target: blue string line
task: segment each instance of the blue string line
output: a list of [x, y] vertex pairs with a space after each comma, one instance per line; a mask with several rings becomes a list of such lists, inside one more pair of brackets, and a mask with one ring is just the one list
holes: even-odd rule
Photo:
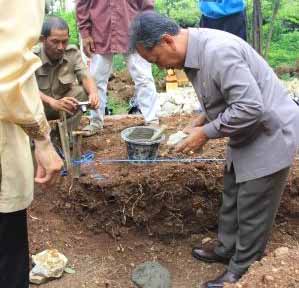
[[94, 161], [95, 155], [95, 153], [91, 151], [90, 151], [86, 152], [86, 153], [82, 155], [80, 160], [72, 160], [73, 165], [76, 166], [83, 164], [88, 164]]
[[[87, 165], [95, 161], [103, 164], [124, 163], [142, 163], [146, 164], [155, 163], [168, 163], [166, 162], [172, 163], [179, 162], [177, 163], [182, 163], [215, 162], [224, 162], [225, 160], [226, 159], [218, 158], [161, 158], [150, 160], [142, 160], [120, 159], [99, 159], [95, 160], [95, 153], [91, 151], [89, 151], [82, 155], [80, 160], [72, 160], [72, 162], [73, 166], [77, 166], [82, 164]], [[67, 176], [67, 172], [65, 168], [61, 171], [61, 176]], [[96, 178], [99, 179], [103, 179], [103, 177], [97, 174], [96, 173]]]
[[[91, 151], [89, 151], [82, 155], [80, 160], [72, 160], [73, 167], [74, 166], [78, 166], [82, 164], [89, 164], [94, 161], [95, 155], [95, 153]], [[66, 168], [63, 168], [61, 172], [60, 173], [61, 176], [68, 176]], [[64, 158], [63, 152], [61, 149], [59, 155], [60, 153], [63, 157], [64, 160]]]

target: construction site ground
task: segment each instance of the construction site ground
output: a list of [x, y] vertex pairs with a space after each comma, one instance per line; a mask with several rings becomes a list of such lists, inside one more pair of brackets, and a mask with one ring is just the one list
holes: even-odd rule
[[[217, 215], [223, 187], [222, 171], [224, 167], [222, 162], [194, 163], [124, 164], [102, 164], [100, 159], [126, 159], [126, 144], [121, 140], [120, 132], [127, 127], [143, 124], [142, 117], [107, 117], [102, 134], [83, 139], [83, 152], [90, 151], [95, 152], [95, 160], [81, 166], [82, 175], [79, 180], [71, 181], [69, 177], [62, 177], [55, 187], [43, 192], [36, 186], [34, 202], [28, 212], [30, 248], [31, 255], [51, 247], [57, 249], [69, 259], [69, 267], [74, 268], [75, 274], [64, 274], [62, 278], [41, 285], [46, 288], [59, 288], [63, 287], [80, 288], [93, 288], [97, 287], [110, 288], [127, 288], [134, 287], [131, 281], [131, 273], [136, 266], [146, 261], [157, 261], [170, 271], [174, 288], [186, 288], [197, 287], [201, 283], [216, 276], [226, 268], [220, 264], [205, 264], [191, 258], [191, 248], [204, 242], [210, 242], [216, 238], [217, 226]], [[282, 200], [271, 239], [268, 246], [266, 259], [255, 265], [243, 278], [238, 287], [256, 288], [261, 287], [299, 287], [299, 163], [295, 160]], [[178, 158], [204, 157], [222, 159], [224, 155], [226, 140], [214, 140], [207, 143], [202, 154], [183, 155], [177, 154], [162, 143], [160, 147], [159, 157]], [[192, 118], [192, 116], [173, 116], [162, 119], [161, 123], [167, 125], [166, 135], [182, 129]], [[275, 249], [282, 246], [290, 248], [288, 254], [277, 258], [271, 254]]]

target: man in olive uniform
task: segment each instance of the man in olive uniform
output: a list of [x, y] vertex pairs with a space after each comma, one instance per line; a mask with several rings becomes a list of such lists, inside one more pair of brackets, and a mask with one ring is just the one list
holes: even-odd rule
[[90, 107], [96, 109], [99, 105], [97, 88], [93, 79], [89, 74], [83, 62], [79, 51], [75, 45], [68, 45], [69, 37], [69, 28], [67, 23], [62, 19], [58, 17], [49, 17], [44, 21], [42, 30], [41, 41], [41, 45], [34, 49], [35, 54], [41, 58], [42, 66], [36, 71], [36, 75], [41, 97], [45, 107], [45, 113], [48, 120], [54, 120], [59, 118], [59, 111], [65, 111], [72, 117], [70, 123], [74, 122], [73, 126], [75, 129], [80, 120], [81, 113], [78, 110], [78, 102], [90, 100]]

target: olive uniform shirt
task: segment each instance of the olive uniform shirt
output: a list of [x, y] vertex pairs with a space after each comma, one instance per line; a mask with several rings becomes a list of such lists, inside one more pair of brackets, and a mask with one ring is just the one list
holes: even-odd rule
[[38, 57], [32, 53], [32, 47], [37, 43], [40, 33], [44, 15], [45, 2], [42, 0], [28, 0], [24, 1], [12, 0], [8, 1], [0, 0], [0, 44], [0, 136], [0, 168], [2, 176], [0, 178], [1, 185], [0, 194], [0, 213], [9, 213], [25, 209], [29, 206], [33, 198], [33, 166], [30, 146], [29, 143], [29, 137], [40, 140], [45, 139], [49, 132], [49, 127], [45, 117], [42, 103], [40, 97], [34, 73], [41, 63]]
[[39, 88], [41, 92], [48, 96], [58, 99], [65, 97], [65, 94], [69, 92], [74, 85], [82, 85], [82, 79], [88, 76], [87, 67], [83, 62], [79, 49], [74, 45], [68, 45], [61, 60], [54, 64], [50, 60], [45, 53], [43, 45], [39, 45], [34, 48], [33, 52], [38, 56], [39, 56], [42, 62], [42, 66], [36, 71], [36, 76]]

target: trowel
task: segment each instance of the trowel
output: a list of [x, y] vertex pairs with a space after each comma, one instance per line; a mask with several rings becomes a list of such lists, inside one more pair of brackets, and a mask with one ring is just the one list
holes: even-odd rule
[[161, 137], [162, 133], [163, 134], [167, 127], [166, 125], [162, 125], [159, 130], [156, 131], [148, 141], [154, 141]]

